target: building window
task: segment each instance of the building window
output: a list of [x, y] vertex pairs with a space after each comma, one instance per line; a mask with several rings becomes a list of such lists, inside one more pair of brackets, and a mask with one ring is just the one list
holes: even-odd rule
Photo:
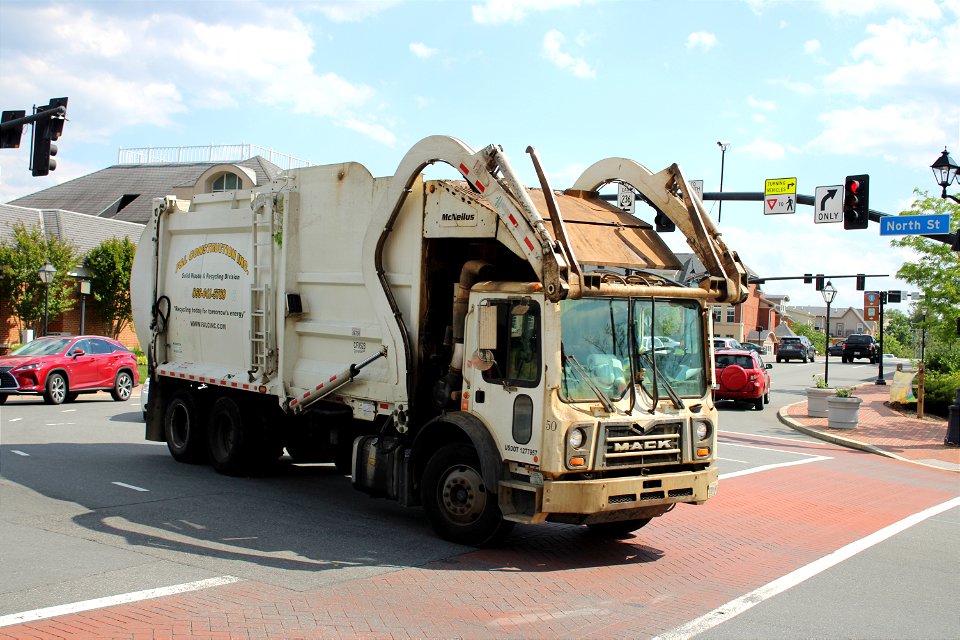
[[718, 305], [713, 308], [713, 319], [715, 323], [717, 322], [721, 322], [722, 318], [721, 313], [721, 309]]
[[840, 322], [838, 322], [836, 326], [837, 328], [835, 334], [836, 335], [843, 335], [844, 331], [844, 323]]
[[858, 323], [857, 328], [857, 333], [864, 333], [864, 327], [862, 324]]
[[735, 322], [735, 307], [731, 305], [726, 307], [726, 320], [729, 324]]
[[234, 191], [243, 187], [239, 176], [232, 173], [224, 173], [216, 178], [212, 184], [212, 192], [217, 192]]

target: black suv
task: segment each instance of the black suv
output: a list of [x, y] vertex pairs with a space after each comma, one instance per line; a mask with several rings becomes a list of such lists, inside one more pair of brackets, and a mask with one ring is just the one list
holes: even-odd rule
[[873, 364], [878, 363], [880, 358], [879, 347], [874, 337], [868, 334], [852, 334], [845, 339], [842, 355], [842, 362], [852, 362], [856, 359], [861, 358], [867, 358]]
[[784, 360], [799, 359], [804, 363], [814, 361], [816, 352], [815, 348], [806, 336], [787, 336], [782, 338], [776, 352], [776, 360], [778, 363]]

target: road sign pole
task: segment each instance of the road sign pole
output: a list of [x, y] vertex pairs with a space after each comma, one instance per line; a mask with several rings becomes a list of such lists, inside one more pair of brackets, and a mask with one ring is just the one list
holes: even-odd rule
[[879, 333], [878, 376], [875, 382], [876, 385], [887, 385], [884, 379], [883, 362], [884, 358], [883, 339], [883, 314], [885, 298], [884, 294], [880, 294], [879, 317]]

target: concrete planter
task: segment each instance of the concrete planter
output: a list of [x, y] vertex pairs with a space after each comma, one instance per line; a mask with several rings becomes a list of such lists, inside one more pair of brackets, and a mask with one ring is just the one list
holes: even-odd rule
[[831, 388], [826, 388], [808, 387], [806, 391], [808, 403], [808, 407], [807, 416], [812, 417], [823, 418], [828, 417], [828, 413], [827, 398], [835, 396], [835, 389]]
[[853, 429], [857, 427], [858, 423], [858, 412], [862, 399], [858, 397], [840, 397], [832, 396], [827, 399], [828, 411], [828, 427], [834, 429]]

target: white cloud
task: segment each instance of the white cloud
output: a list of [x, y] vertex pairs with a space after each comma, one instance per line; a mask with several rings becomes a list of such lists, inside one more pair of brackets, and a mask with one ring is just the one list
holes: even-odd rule
[[353, 119], [342, 120], [341, 124], [347, 128], [358, 132], [391, 147], [395, 145], [396, 141], [396, 136], [388, 129], [381, 125]]
[[[0, 49], [0, 77], [4, 77], [4, 98], [15, 104], [29, 104], [53, 85], [61, 95], [70, 96], [68, 129], [77, 140], [96, 142], [125, 127], [140, 125], [171, 127], [193, 108], [219, 109], [259, 103], [299, 113], [309, 113], [391, 145], [392, 136], [368, 113], [376, 93], [372, 88], [319, 67], [310, 28], [291, 11], [250, 3], [241, 17], [226, 17], [193, 10], [189, 15], [172, 14], [180, 5], [149, 5], [146, 12], [127, 4], [129, 11], [108, 13], [110, 6], [97, 4], [82, 12], [21, 4], [4, 9], [4, 23], [25, 25], [17, 31], [5, 29]], [[329, 6], [330, 11], [351, 9], [368, 14], [390, 5], [381, 1], [363, 9], [363, 3], [341, 3]], [[31, 50], [46, 51], [42, 59], [23, 53], [27, 39]]]
[[819, 4], [826, 13], [835, 16], [849, 15], [856, 16], [864, 16], [877, 13], [894, 14], [900, 14], [925, 19], [938, 19], [943, 16], [935, 0], [847, 0], [840, 2], [833, 0], [819, 0]]
[[359, 22], [374, 16], [396, 4], [399, 0], [346, 0], [334, 1], [326, 0], [311, 7], [317, 9], [329, 19], [335, 22]]
[[687, 49], [700, 48], [707, 51], [717, 44], [717, 39], [714, 33], [699, 31], [701, 32], [694, 32], [689, 34], [686, 41], [686, 45]]
[[531, 13], [559, 9], [572, 6], [577, 7], [581, 5], [581, 0], [486, 0], [485, 4], [476, 4], [471, 6], [471, 14], [475, 23], [487, 25], [497, 25], [507, 23], [520, 23]]
[[565, 52], [561, 51], [561, 46], [565, 40], [564, 36], [560, 31], [552, 30], [545, 35], [543, 43], [543, 52], [544, 56], [562, 70], [568, 71], [578, 78], [589, 79], [594, 78], [596, 74], [589, 64], [582, 59], [576, 58]]
[[762, 101], [755, 98], [751, 95], [752, 96], [748, 96], [747, 103], [750, 107], [761, 110], [766, 111], [772, 111], [776, 110], [776, 104], [772, 101]]
[[820, 51], [821, 47], [820, 41], [814, 39], [804, 42], [803, 47], [803, 51], [808, 54], [814, 54]]
[[760, 138], [756, 138], [750, 142], [740, 147], [742, 152], [746, 155], [755, 158], [765, 160], [776, 160], [783, 159], [786, 155], [785, 148], [781, 144]]
[[417, 57], [421, 59], [427, 59], [437, 54], [438, 50], [430, 47], [421, 42], [410, 43], [409, 47], [410, 51]]
[[891, 160], [910, 165], [929, 163], [930, 149], [936, 149], [948, 135], [940, 126], [942, 115], [938, 110], [931, 111], [929, 106], [916, 102], [900, 104], [890, 104], [875, 108], [858, 107], [824, 113], [819, 118], [824, 127], [823, 132], [804, 147], [819, 154], [828, 153], [868, 156], [887, 156]]
[[817, 92], [817, 88], [812, 83], [794, 81], [786, 79], [777, 79], [770, 82], [776, 86], [781, 86], [792, 92], [802, 96], [808, 96], [813, 95]]

